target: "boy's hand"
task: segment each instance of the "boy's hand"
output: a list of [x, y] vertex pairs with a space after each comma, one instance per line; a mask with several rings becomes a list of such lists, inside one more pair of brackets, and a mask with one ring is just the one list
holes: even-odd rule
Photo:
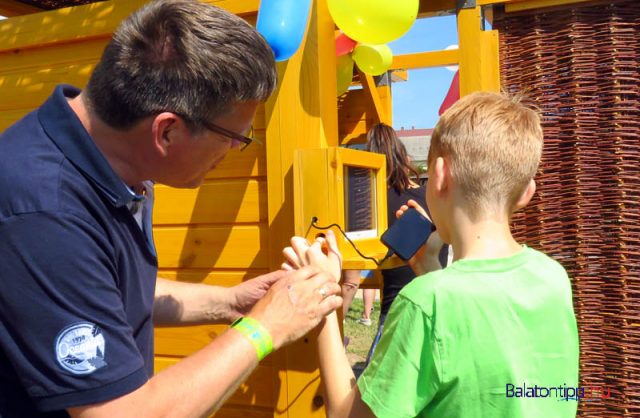
[[286, 276], [275, 283], [266, 294], [251, 310], [247, 315], [258, 320], [268, 330], [272, 338], [274, 351], [275, 350], [298, 339], [314, 328], [330, 313], [342, 305], [341, 288], [335, 281], [331, 274], [312, 266], [305, 266], [295, 271], [289, 272]]
[[432, 221], [426, 212], [421, 205], [418, 204], [415, 200], [411, 199], [409, 200], [408, 200], [407, 204], [400, 207], [396, 212], [396, 218], [400, 218], [410, 207], [415, 209], [423, 216], [432, 223], [434, 223]]
[[[444, 244], [437, 230], [432, 232], [426, 242], [408, 262], [412, 269], [419, 275], [425, 274], [431, 271], [441, 269], [441, 267], [438, 256], [441, 248]], [[424, 209], [414, 200], [409, 200], [406, 205], [401, 206], [396, 212], [396, 217], [398, 218], [404, 214], [410, 207], [416, 209], [420, 214], [433, 223], [432, 221]]]
[[318, 267], [322, 270], [330, 273], [338, 282], [340, 279], [342, 264], [341, 256], [339, 252], [334, 232], [328, 229], [325, 237], [319, 237], [312, 243], [301, 237], [293, 237], [291, 240], [291, 246], [284, 249], [283, 254], [286, 260], [281, 267], [287, 270], [295, 270], [309, 265]]

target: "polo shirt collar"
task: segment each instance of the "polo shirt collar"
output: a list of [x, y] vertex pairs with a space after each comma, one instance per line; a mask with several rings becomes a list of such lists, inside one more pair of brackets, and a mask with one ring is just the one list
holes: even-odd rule
[[104, 156], [97, 147], [91, 137], [67, 102], [67, 98], [73, 98], [80, 94], [80, 89], [67, 85], [58, 85], [48, 100], [38, 109], [38, 118], [45, 132], [71, 162], [117, 207], [125, 206], [135, 198], [135, 194], [130, 193], [129, 189], [111, 167]]

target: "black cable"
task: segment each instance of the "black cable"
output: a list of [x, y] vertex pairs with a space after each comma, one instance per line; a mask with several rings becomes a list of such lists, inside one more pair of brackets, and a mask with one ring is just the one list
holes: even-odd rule
[[350, 244], [361, 258], [373, 261], [377, 266], [379, 266], [390, 257], [393, 255], [393, 251], [389, 249], [389, 251], [383, 259], [378, 260], [373, 257], [367, 256], [362, 253], [357, 247], [354, 242], [350, 239], [340, 225], [334, 223], [327, 226], [321, 226], [317, 225], [318, 218], [314, 216], [305, 235], [307, 237], [312, 227], [319, 230], [327, 230], [333, 227], [337, 227], [344, 237]]

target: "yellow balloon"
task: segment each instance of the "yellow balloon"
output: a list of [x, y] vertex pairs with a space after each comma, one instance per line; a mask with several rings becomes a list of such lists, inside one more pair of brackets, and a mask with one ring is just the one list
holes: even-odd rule
[[328, 0], [328, 7], [335, 24], [349, 37], [359, 42], [371, 44], [382, 44], [390, 42], [402, 36], [412, 25], [417, 17], [419, 0]]
[[351, 83], [353, 76], [353, 70], [354, 62], [350, 55], [346, 54], [336, 58], [336, 63], [337, 91], [337, 96], [341, 96], [342, 94], [346, 93]]
[[353, 59], [360, 70], [367, 74], [374, 75], [379, 75], [387, 71], [391, 65], [393, 57], [391, 49], [386, 45], [380, 45], [358, 44], [352, 53]]

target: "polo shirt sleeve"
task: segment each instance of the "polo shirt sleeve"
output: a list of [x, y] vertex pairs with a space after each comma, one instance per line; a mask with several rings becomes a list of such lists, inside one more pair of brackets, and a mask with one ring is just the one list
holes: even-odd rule
[[439, 362], [439, 352], [431, 320], [420, 307], [400, 293], [394, 302], [386, 319], [382, 336], [371, 362], [358, 380], [358, 386], [362, 399], [370, 408], [377, 418], [415, 418], [426, 407], [436, 394], [440, 383]]
[[0, 291], [0, 347], [6, 354], [23, 388], [39, 410], [49, 411], [110, 400], [131, 392], [145, 383], [147, 379], [143, 358], [135, 343], [131, 326], [127, 321], [118, 285], [115, 250], [102, 228], [72, 214], [55, 212], [38, 212], [14, 216], [0, 222], [0, 276], [2, 284]]

